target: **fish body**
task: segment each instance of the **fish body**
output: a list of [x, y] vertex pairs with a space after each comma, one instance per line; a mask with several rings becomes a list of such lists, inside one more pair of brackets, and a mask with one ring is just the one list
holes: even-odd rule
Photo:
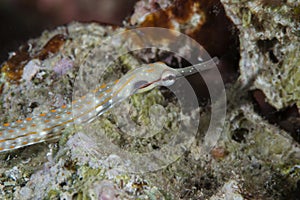
[[151, 64], [145, 65], [139, 68], [130, 71], [121, 78], [110, 84], [104, 84], [78, 99], [76, 99], [69, 105], [64, 105], [59, 108], [31, 117], [10, 123], [4, 123], [0, 128], [0, 153], [7, 151], [53, 139], [60, 137], [60, 134], [63, 129], [74, 124], [78, 124], [87, 123], [93, 121], [96, 117], [101, 115], [116, 104], [121, 102], [125, 99], [134, 94], [148, 91], [157, 86], [171, 86], [176, 80], [179, 77], [192, 74], [201, 69], [207, 70], [216, 60], [211, 60], [201, 64], [182, 69], [174, 69], [169, 67], [163, 63], [159, 62]]

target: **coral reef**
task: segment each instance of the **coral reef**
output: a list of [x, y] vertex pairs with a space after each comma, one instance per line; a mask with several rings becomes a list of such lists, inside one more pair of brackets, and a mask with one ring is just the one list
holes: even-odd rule
[[[169, 0], [141, 0], [136, 4], [134, 13], [126, 25], [141, 27], [155, 26], [167, 28], [183, 32], [201, 44], [207, 50], [211, 57], [216, 56], [221, 60], [218, 68], [226, 84], [227, 104], [226, 120], [216, 144], [209, 152], [204, 148], [205, 128], [209, 122], [211, 112], [208, 92], [199, 77], [189, 77], [202, 106], [186, 117], [193, 121], [193, 116], [200, 113], [201, 123], [196, 139], [181, 157], [176, 157], [174, 162], [157, 171], [141, 174], [130, 173], [132, 167], [142, 167], [143, 163], [132, 164], [125, 158], [114, 152], [114, 145], [110, 149], [105, 146], [104, 136], [124, 150], [136, 153], [147, 152], [163, 147], [178, 128], [178, 114], [181, 108], [175, 97], [165, 88], [157, 88], [148, 93], [135, 95], [90, 124], [66, 128], [56, 140], [30, 146], [0, 155], [0, 194], [5, 199], [297, 199], [300, 195], [300, 161], [299, 132], [300, 128], [299, 111], [300, 106], [299, 29], [299, 2], [292, 1], [234, 0]], [[79, 87], [83, 92], [89, 84], [112, 81], [144, 62], [163, 61], [174, 67], [188, 66], [187, 61], [166, 51], [172, 47], [167, 46], [164, 51], [149, 49], [122, 55], [112, 63], [100, 58], [111, 56], [126, 49], [126, 42], [120, 41], [107, 42], [111, 36], [127, 29], [94, 24], [72, 23], [51, 31], [46, 31], [38, 38], [29, 40], [28, 44], [15, 51], [6, 62], [2, 64], [0, 85], [1, 99], [1, 122], [8, 122], [38, 114], [72, 102], [72, 98], [82, 95], [76, 93]], [[168, 113], [154, 123], [162, 127], [153, 137], [137, 139], [125, 134], [129, 132], [147, 132], [145, 128], [153, 123], [146, 114], [164, 113]], [[86, 80], [78, 80], [82, 69], [91, 70]], [[103, 77], [94, 77], [96, 68], [103, 71]], [[132, 130], [126, 125], [132, 123], [139, 124], [137, 130]], [[276, 114], [276, 120], [270, 117], [270, 111]], [[182, 49], [184, 55], [189, 56], [189, 51]], [[293, 111], [286, 111], [290, 106]], [[81, 81], [87, 81], [84, 86]]]

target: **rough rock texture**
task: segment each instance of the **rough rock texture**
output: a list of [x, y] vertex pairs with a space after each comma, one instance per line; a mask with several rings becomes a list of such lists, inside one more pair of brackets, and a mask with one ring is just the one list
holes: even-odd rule
[[254, 87], [263, 91], [266, 95], [267, 101], [278, 109], [288, 106], [292, 104], [296, 103], [299, 108], [300, 103], [299, 98], [300, 91], [297, 85], [299, 85], [299, 33], [299, 1], [288, 1], [285, 3], [281, 1], [222, 1], [226, 9], [227, 14], [237, 26], [240, 32], [241, 55], [240, 66], [240, 70], [241, 74], [240, 79], [244, 84], [248, 84], [254, 77]]
[[[144, 174], [132, 174], [125, 171], [123, 163], [124, 158], [111, 152], [111, 149], [102, 148], [101, 138], [104, 134], [126, 151], [135, 152], [147, 152], [161, 147], [178, 127], [177, 120], [180, 107], [172, 95], [163, 89], [155, 89], [148, 93], [135, 95], [125, 102], [122, 107], [114, 109], [90, 124], [65, 129], [59, 136], [59, 141], [39, 144], [0, 154], [0, 194], [5, 199], [178, 199], [297, 199], [300, 195], [299, 113], [294, 115], [286, 113], [295, 122], [285, 121], [270, 121], [259, 101], [257, 112], [255, 100], [249, 93], [259, 89], [265, 96], [264, 100], [277, 111], [293, 105], [299, 110], [300, 103], [299, 38], [299, 1], [242, 1], [236, 0], [206, 1], [202, 0], [174, 1], [143, 0], [137, 3], [135, 12], [129, 24], [139, 26], [156, 26], [174, 29], [183, 32], [202, 44], [212, 57], [218, 55], [220, 62], [219, 69], [226, 83], [227, 103], [227, 113], [221, 136], [216, 145], [208, 153], [203, 147], [204, 130], [200, 125], [199, 134], [189, 150], [175, 162], [158, 171]], [[29, 40], [29, 45], [15, 52], [17, 58], [12, 57], [2, 65], [1, 90], [1, 121], [6, 122], [35, 115], [71, 102], [74, 88], [83, 86], [75, 78], [82, 66], [94, 70], [93, 66], [101, 67], [110, 64], [99, 57], [123, 51], [126, 45], [118, 40], [108, 44], [104, 41], [124, 28], [105, 27], [95, 24], [72, 23], [64, 27], [60, 27], [52, 31], [45, 31], [40, 38]], [[148, 50], [124, 55], [117, 59], [111, 68], [102, 70], [106, 72], [102, 78], [107, 82], [122, 76], [133, 66], [137, 67], [140, 63], [161, 60], [175, 67], [187, 66], [185, 61], [164, 51]], [[141, 128], [150, 124], [147, 114], [154, 104], [158, 105], [153, 112], [162, 112], [162, 106], [168, 114], [163, 131], [159, 132], [153, 137], [145, 139], [133, 139], [125, 134], [129, 132], [121, 122], [126, 120], [136, 122]], [[200, 110], [203, 128], [209, 122], [210, 108], [206, 98]], [[192, 78], [191, 82], [196, 85], [195, 91], [205, 97], [199, 78]], [[289, 131], [284, 127], [292, 125], [296, 127]], [[127, 117], [127, 109], [131, 111], [131, 116]], [[99, 54], [95, 54], [95, 46]], [[297, 134], [291, 134], [295, 129]]]

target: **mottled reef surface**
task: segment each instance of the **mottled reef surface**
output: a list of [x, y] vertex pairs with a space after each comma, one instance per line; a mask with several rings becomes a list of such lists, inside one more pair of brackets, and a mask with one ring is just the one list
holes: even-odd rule
[[[226, 86], [227, 106], [226, 117], [220, 134], [215, 138], [216, 142], [208, 151], [205, 147], [205, 128], [209, 123], [211, 109], [209, 95], [202, 79], [196, 76], [188, 77], [202, 106], [187, 117], [192, 121], [194, 115], [200, 114], [201, 122], [196, 138], [184, 154], [168, 165], [156, 171], [147, 173], [129, 173], [131, 167], [139, 168], [142, 163], [135, 163], [127, 168], [122, 165], [125, 158], [116, 153], [102, 141], [104, 135], [125, 151], [143, 153], [161, 149], [178, 129], [178, 122], [180, 107], [174, 95], [164, 88], [157, 88], [149, 92], [135, 95], [120, 105], [101, 116], [91, 123], [65, 129], [51, 141], [41, 143], [0, 154], [0, 198], [5, 199], [213, 199], [299, 199], [300, 193], [300, 25], [300, 1], [285, 0], [219, 0], [140, 0], [135, 6], [135, 11], [123, 27], [102, 26], [95, 23], [84, 24], [75, 22], [52, 30], [43, 32], [39, 38], [29, 40], [28, 44], [11, 53], [7, 61], [2, 64], [0, 81], [1, 103], [1, 122], [6, 123], [33, 116], [70, 103], [79, 95], [75, 91], [85, 91], [81, 81], [85, 82], [89, 88], [102, 82], [109, 82], [121, 77], [131, 69], [145, 63], [162, 61], [175, 68], [188, 66], [187, 61], [168, 51], [173, 43], [162, 41], [166, 43], [164, 50], [148, 49], [123, 54], [111, 63], [106, 58], [126, 51], [132, 41], [138, 46], [143, 39], [143, 35], [138, 34], [134, 40], [111, 40], [112, 36], [135, 27], [161, 27], [179, 31], [189, 36], [202, 45], [211, 57], [219, 57], [218, 67]], [[136, 123], [140, 132], [147, 132], [146, 128], [151, 122], [147, 114], [167, 112], [164, 123], [154, 122], [163, 128], [151, 137], [136, 139], [126, 135], [132, 130], [127, 128], [125, 124]], [[103, 71], [101, 78], [95, 77], [92, 71], [99, 68]], [[78, 78], [82, 69], [87, 75], [83, 80]], [[183, 48], [183, 54], [188, 58], [191, 53]]]

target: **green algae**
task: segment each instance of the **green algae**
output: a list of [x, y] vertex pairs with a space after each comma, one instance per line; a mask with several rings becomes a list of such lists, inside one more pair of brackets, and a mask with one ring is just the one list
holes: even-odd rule
[[45, 198], [45, 200], [59, 199], [60, 195], [61, 192], [57, 190], [51, 189], [53, 190], [50, 190]]
[[277, 73], [280, 74], [283, 79], [282, 82], [281, 87], [277, 87], [280, 91], [282, 100], [283, 100], [285, 105], [291, 105], [292, 103], [296, 103], [298, 108], [300, 108], [300, 66], [300, 50], [299, 46], [300, 44], [298, 44], [298, 48], [296, 48], [292, 51], [287, 53], [286, 58], [283, 63], [282, 66], [284, 67], [285, 71], [280, 73], [281, 72]]

